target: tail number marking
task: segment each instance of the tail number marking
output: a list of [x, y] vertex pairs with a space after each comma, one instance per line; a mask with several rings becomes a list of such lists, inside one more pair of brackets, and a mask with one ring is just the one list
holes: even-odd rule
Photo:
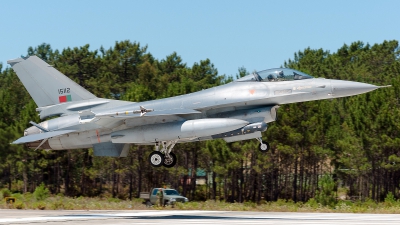
[[70, 93], [70, 88], [61, 88], [63, 89], [58, 89], [58, 92], [61, 96], [63, 94]]
[[70, 94], [70, 88], [60, 88], [62, 89], [58, 89], [58, 92], [60, 96], [59, 97], [59, 103], [68, 102], [72, 101], [72, 98]]

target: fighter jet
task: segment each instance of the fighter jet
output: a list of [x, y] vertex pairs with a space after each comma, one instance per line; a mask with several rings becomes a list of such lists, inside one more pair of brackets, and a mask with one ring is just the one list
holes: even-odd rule
[[23, 131], [25, 135], [12, 143], [19, 144], [25, 143], [29, 148], [60, 150], [93, 148], [95, 156], [127, 157], [130, 144], [137, 145], [154, 145], [155, 149], [149, 156], [149, 161], [153, 167], [163, 166], [172, 167], [176, 164], [177, 158], [173, 151], [174, 146], [178, 143], [220, 139], [230, 142], [252, 139], [257, 139], [259, 143], [259, 150], [266, 153], [270, 147], [268, 143], [262, 140], [262, 133], [267, 129], [267, 125], [277, 119], [277, 110], [280, 105], [299, 102], [345, 97], [365, 93], [379, 88], [379, 86], [363, 83], [348, 81], [316, 78], [299, 71], [287, 68], [268, 69], [250, 74], [227, 84], [193, 93], [164, 99], [141, 102], [132, 102], [100, 98], [97, 97], [36, 56], [29, 56], [8, 61], [35, 102], [41, 119], [52, 118], [38, 124], [31, 122], [32, 126]]

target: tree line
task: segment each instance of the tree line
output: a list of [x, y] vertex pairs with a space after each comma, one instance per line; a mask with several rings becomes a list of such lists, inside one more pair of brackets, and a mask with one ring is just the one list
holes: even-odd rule
[[[263, 136], [271, 144], [271, 150], [265, 154], [258, 151], [258, 143], [255, 139], [226, 144], [223, 140], [178, 144], [173, 148], [178, 158], [177, 165], [172, 169], [151, 167], [147, 157], [154, 147], [132, 145], [127, 158], [94, 157], [92, 149], [56, 151], [33, 150], [21, 145], [8, 144], [21, 136], [31, 120], [40, 123], [35, 104], [11, 68], [0, 65], [0, 188], [7, 188], [15, 192], [33, 192], [42, 182], [53, 194], [62, 193], [68, 196], [110, 196], [124, 199], [138, 197], [140, 192], [149, 190], [154, 187], [167, 186], [177, 189], [192, 200], [220, 199], [233, 202], [253, 201], [254, 202], [284, 200], [307, 201], [311, 198], [317, 199], [323, 195], [338, 197], [338, 190], [352, 197], [382, 201], [389, 192], [399, 199], [400, 171], [400, 94], [400, 50], [398, 41], [394, 40], [372, 45], [358, 41], [344, 46], [332, 53], [322, 49], [306, 49], [295, 53], [293, 58], [283, 62], [283, 67], [296, 69], [316, 77], [357, 81], [378, 85], [392, 85], [392, 87], [379, 89], [373, 92], [351, 97], [283, 105], [278, 109], [278, 120], [270, 124]], [[235, 79], [231, 76], [221, 75], [209, 58], [188, 66], [176, 52], [158, 60], [139, 43], [127, 40], [118, 42], [109, 49], [90, 50], [89, 45], [54, 51], [49, 44], [44, 43], [36, 47], [28, 47], [27, 55], [36, 55], [99, 97], [125, 100], [138, 102], [185, 94], [228, 83]], [[245, 68], [239, 68], [236, 79], [249, 73]], [[205, 180], [205, 185], [196, 185], [200, 178]]]

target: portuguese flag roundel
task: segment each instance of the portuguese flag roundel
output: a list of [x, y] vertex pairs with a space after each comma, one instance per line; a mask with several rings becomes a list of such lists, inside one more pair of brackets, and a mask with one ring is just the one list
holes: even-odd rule
[[66, 95], [62, 96], [59, 96], [59, 103], [68, 102], [72, 101], [71, 95]]

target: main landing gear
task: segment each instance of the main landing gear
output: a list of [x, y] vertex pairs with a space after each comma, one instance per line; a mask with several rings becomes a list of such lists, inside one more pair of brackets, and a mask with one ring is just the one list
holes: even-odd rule
[[[159, 142], [157, 142], [155, 146], [156, 150], [152, 152], [149, 156], [149, 161], [151, 165], [155, 167], [159, 167], [163, 166], [169, 168], [170, 168], [176, 165], [177, 159], [176, 155], [172, 152], [173, 147], [174, 147], [177, 142], [178, 141], [161, 141], [162, 147], [161, 151], [160, 149]], [[255, 138], [260, 142], [259, 147], [259, 151], [265, 153], [269, 151], [270, 147], [269, 143], [263, 141], [261, 137]]]
[[267, 151], [271, 148], [270, 147], [269, 143], [265, 142], [265, 143], [262, 141], [261, 137], [257, 137], [259, 138], [255, 138], [260, 142], [259, 146], [259, 150], [264, 153], [269, 152]]
[[161, 142], [162, 146], [162, 150], [159, 150], [159, 143], [157, 142], [155, 146], [156, 150], [152, 152], [149, 156], [149, 160], [151, 165], [155, 167], [159, 167], [162, 166], [169, 168], [170, 168], [176, 165], [177, 159], [176, 155], [172, 152], [172, 150], [177, 141], [165, 141]]

